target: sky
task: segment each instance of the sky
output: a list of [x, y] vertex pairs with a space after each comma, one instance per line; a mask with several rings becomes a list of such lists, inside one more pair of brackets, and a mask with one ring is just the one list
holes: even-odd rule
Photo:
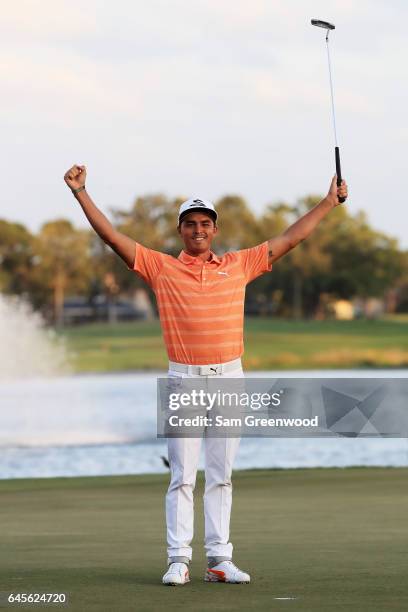
[[405, 169], [408, 134], [405, 108], [408, 97], [408, 39], [406, 35], [408, 4], [402, 0], [244, 0], [118, 0], [114, 2], [66, 0], [21, 1], [1, 4], [0, 39], [0, 112], [2, 184], [0, 204], [0, 218], [23, 223], [34, 232], [46, 221], [65, 217], [81, 228], [88, 224], [80, 208], [63, 181], [64, 172], [75, 163], [87, 165], [87, 189], [98, 206], [109, 216], [111, 208], [129, 209], [136, 196], [155, 193], [216, 200], [226, 194], [240, 194], [258, 215], [267, 204], [282, 201], [291, 203], [308, 194], [326, 194], [334, 171], [334, 142], [324, 30], [311, 27], [310, 18], [320, 18], [337, 24], [330, 36], [338, 136], [344, 174], [351, 192], [347, 205], [352, 213], [364, 209], [373, 227], [399, 239], [400, 246], [408, 249], [408, 222]]

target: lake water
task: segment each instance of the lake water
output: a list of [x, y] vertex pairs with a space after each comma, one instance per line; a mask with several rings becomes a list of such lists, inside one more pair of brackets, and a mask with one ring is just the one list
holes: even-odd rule
[[[156, 379], [165, 373], [129, 373], [123, 374], [84, 375], [53, 378], [1, 381], [0, 389], [0, 479], [12, 478], [155, 473], [167, 472], [161, 457], [167, 455], [165, 441], [156, 439]], [[358, 465], [399, 467], [408, 465], [408, 441], [404, 439], [357, 438], [297, 439], [270, 438], [242, 439], [235, 469], [258, 468], [341, 467]], [[342, 371], [319, 372], [250, 372], [247, 377], [329, 377], [408, 378], [408, 370], [360, 371]]]

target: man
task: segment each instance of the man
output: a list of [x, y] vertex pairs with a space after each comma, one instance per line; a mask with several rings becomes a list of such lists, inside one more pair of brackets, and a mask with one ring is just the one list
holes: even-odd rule
[[[151, 286], [155, 293], [165, 342], [169, 358], [169, 377], [242, 377], [243, 325], [245, 286], [258, 276], [271, 270], [272, 264], [309, 236], [324, 217], [339, 204], [338, 197], [347, 197], [347, 187], [344, 181], [338, 188], [334, 177], [326, 197], [279, 236], [273, 238], [255, 247], [217, 257], [209, 248], [217, 232], [217, 214], [212, 203], [198, 198], [188, 200], [180, 206], [177, 230], [185, 246], [177, 258], [147, 248], [117, 231], [93, 202], [85, 189], [86, 167], [75, 165], [65, 173], [64, 178], [97, 234], [123, 259], [129, 269], [136, 272]], [[240, 439], [210, 437], [205, 439], [205, 475], [206, 481], [204, 499], [205, 523], [205, 546], [208, 562], [204, 580], [212, 582], [249, 583], [251, 577], [232, 563], [232, 544], [228, 541], [232, 495], [231, 478], [232, 466]], [[201, 442], [201, 438], [168, 438], [168, 445], [171, 479], [166, 498], [166, 506], [168, 567], [162, 582], [168, 585], [182, 585], [189, 581], [189, 564], [192, 555], [191, 542], [193, 535], [193, 496]]]

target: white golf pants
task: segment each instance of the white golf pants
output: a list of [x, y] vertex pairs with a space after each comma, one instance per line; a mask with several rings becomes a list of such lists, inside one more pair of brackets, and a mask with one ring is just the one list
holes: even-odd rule
[[[205, 526], [205, 548], [207, 557], [224, 557], [231, 560], [233, 547], [229, 539], [230, 518], [232, 501], [232, 486], [231, 479], [233, 463], [240, 442], [240, 438], [227, 438], [206, 437], [202, 438], [168, 438], [168, 455], [171, 473], [171, 479], [166, 498], [167, 543], [168, 558], [183, 557], [191, 559], [192, 555], [191, 543], [193, 536], [194, 514], [193, 495], [202, 441], [205, 447], [205, 481], [204, 504]], [[244, 378], [240, 363], [234, 371], [209, 377], [213, 379], [218, 377], [235, 378]], [[194, 375], [168, 370], [169, 377], [175, 376], [190, 377]]]

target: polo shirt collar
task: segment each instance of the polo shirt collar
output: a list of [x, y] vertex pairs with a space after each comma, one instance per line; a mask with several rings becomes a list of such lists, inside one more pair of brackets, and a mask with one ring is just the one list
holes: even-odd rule
[[[198, 256], [196, 257], [190, 255], [183, 250], [179, 253], [178, 259], [183, 263], [189, 265], [196, 263], [200, 263], [200, 259]], [[207, 261], [211, 262], [213, 261], [218, 264], [222, 263], [221, 262], [221, 261], [217, 255], [211, 251], [210, 250], [211, 258]]]

